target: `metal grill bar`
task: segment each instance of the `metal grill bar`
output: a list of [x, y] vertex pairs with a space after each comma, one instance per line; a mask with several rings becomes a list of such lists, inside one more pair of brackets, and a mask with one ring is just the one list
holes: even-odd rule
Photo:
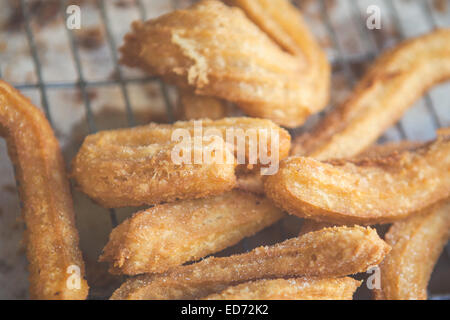
[[[86, 85], [86, 81], [85, 81], [81, 63], [78, 47], [72, 30], [71, 30], [66, 27], [67, 35], [69, 39], [70, 45], [74, 60], [78, 77], [78, 85], [80, 92], [81, 90], [82, 97], [86, 111], [87, 121], [89, 132], [92, 133], [96, 132], [97, 130], [92, 111], [91, 106], [90, 100], [87, 92]], [[65, 17], [65, 13], [64, 9], [67, 4], [67, 0], [62, 0], [61, 5], [61, 13], [63, 17]]]
[[128, 124], [129, 126], [133, 126], [136, 124], [131, 106], [127, 87], [124, 81], [122, 71], [118, 63], [118, 58], [116, 48], [116, 44], [112, 32], [109, 19], [107, 14], [104, 0], [99, 0], [99, 7], [101, 15], [102, 20], [105, 27], [107, 37], [113, 60], [115, 67], [115, 71], [119, 80], [120, 86], [125, 102]]
[[44, 111], [50, 124], [53, 125], [53, 123], [49, 108], [49, 104], [47, 95], [45, 85], [42, 74], [41, 64], [39, 60], [38, 52], [30, 24], [30, 17], [27, 8], [25, 0], [21, 0], [20, 2], [23, 18], [24, 16], [24, 22], [26, 33], [27, 38], [35, 68], [38, 79], [38, 86], [40, 90], [41, 96], [41, 100]]

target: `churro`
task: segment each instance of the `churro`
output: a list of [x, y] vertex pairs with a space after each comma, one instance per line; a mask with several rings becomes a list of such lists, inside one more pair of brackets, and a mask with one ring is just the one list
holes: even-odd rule
[[66, 176], [65, 167], [58, 142], [54, 135], [50, 125], [42, 112], [10, 85], [0, 80], [0, 134], [6, 138], [9, 155], [15, 167], [20, 197], [22, 204], [22, 214], [27, 227], [26, 234], [27, 254], [29, 265], [30, 297], [34, 299], [86, 299], [88, 292], [88, 286], [84, 278], [84, 263], [78, 245], [79, 239], [75, 224], [73, 205], [69, 186]]
[[182, 201], [157, 206], [137, 213], [114, 229], [99, 261], [111, 261], [111, 272], [132, 275], [144, 273], [161, 273], [189, 261], [194, 261], [222, 250], [237, 243], [244, 238], [252, 235], [280, 219], [284, 214], [265, 198], [239, 191], [234, 191], [217, 196], [203, 199]]
[[181, 120], [188, 120], [207, 119], [216, 120], [231, 116], [233, 115], [232, 108], [228, 105], [226, 101], [210, 97], [197, 95], [189, 90], [179, 90], [178, 105], [179, 105], [178, 118]]
[[234, 4], [241, 6], [245, 12], [236, 7], [231, 8], [218, 1], [212, 0], [203, 0], [185, 10], [178, 10], [144, 23], [134, 21], [131, 32], [125, 36], [125, 42], [121, 49], [122, 55], [121, 63], [131, 67], [138, 67], [154, 75], [158, 75], [181, 88], [187, 88], [199, 95], [209, 96], [230, 101], [237, 104], [245, 113], [251, 116], [270, 119], [283, 126], [294, 127], [303, 124], [308, 117], [324, 108], [328, 100], [328, 95], [330, 68], [325, 55], [314, 40], [297, 9], [286, 0], [272, 0], [234, 1]]
[[267, 178], [265, 182], [265, 190], [268, 197], [275, 201], [275, 203], [292, 214], [315, 220], [339, 224], [364, 224], [389, 223], [406, 217], [415, 212], [419, 211], [440, 200], [447, 198], [450, 194], [450, 136], [439, 135], [436, 140], [412, 151], [407, 151], [384, 157], [370, 158], [359, 160], [335, 160], [327, 162], [321, 162], [312, 158], [298, 157], [292, 157], [282, 161], [278, 173]]
[[[230, 190], [235, 186], [236, 180], [235, 174], [236, 158], [243, 166], [253, 158], [254, 164], [262, 164], [261, 150], [266, 150], [270, 156], [282, 159], [288, 155], [290, 147], [290, 134], [268, 120], [245, 118], [226, 118], [218, 121], [204, 120], [197, 122], [178, 122], [172, 125], [152, 124], [134, 128], [100, 132], [87, 137], [73, 162], [73, 176], [83, 192], [105, 207], [116, 207], [135, 206], [217, 195]], [[180, 143], [188, 141], [188, 151], [192, 151], [186, 162], [177, 163], [174, 159], [174, 151]], [[210, 148], [211, 143], [216, 141], [213, 137], [217, 137], [224, 143], [218, 150]], [[211, 153], [218, 157], [205, 158], [205, 153]], [[186, 138], [182, 141], [178, 141], [179, 137]], [[183, 135], [173, 137], [178, 132]], [[198, 141], [203, 142], [198, 148]]]
[[292, 154], [313, 157], [320, 160], [325, 160], [333, 158], [346, 158], [351, 157], [361, 152], [376, 141], [379, 136], [388, 128], [401, 118], [404, 112], [429, 88], [434, 85], [450, 78], [450, 29], [438, 29], [428, 34], [408, 40], [380, 56], [356, 87], [348, 100], [333, 110], [321, 120], [313, 130], [300, 136], [294, 141]]
[[358, 227], [349, 228], [345, 227], [325, 229], [307, 234], [301, 237], [291, 239], [269, 247], [259, 247], [247, 253], [220, 258], [212, 257], [191, 265], [177, 267], [162, 275], [144, 275], [129, 279], [114, 293], [111, 299], [193, 299], [205, 297], [211, 294], [219, 292], [230, 286], [254, 280], [273, 278], [298, 277], [340, 277], [365, 271], [371, 266], [379, 264], [391, 248], [379, 237], [374, 229]]
[[354, 293], [359, 286], [361, 282], [348, 277], [343, 278], [331, 279], [321, 279], [301, 278], [264, 280], [260, 280], [241, 284], [236, 286], [230, 287], [219, 293], [210, 295], [204, 300], [352, 300]]
[[380, 265], [381, 286], [381, 290], [375, 290], [375, 296], [377, 299], [400, 300], [412, 300], [427, 299], [427, 285], [434, 267], [442, 251], [450, 236], [450, 202], [448, 199], [440, 203], [434, 205], [420, 213], [405, 220], [394, 223], [386, 235], [386, 242], [392, 246], [392, 251]]

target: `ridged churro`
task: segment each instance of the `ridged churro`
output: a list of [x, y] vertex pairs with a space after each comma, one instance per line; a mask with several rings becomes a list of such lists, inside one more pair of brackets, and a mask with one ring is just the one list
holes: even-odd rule
[[361, 152], [374, 142], [385, 130], [398, 121], [405, 111], [428, 89], [434, 85], [450, 78], [450, 29], [438, 29], [428, 34], [408, 40], [380, 56], [356, 87], [348, 100], [325, 116], [312, 131], [298, 137], [293, 144], [293, 155], [306, 155], [321, 160], [325, 160], [333, 158], [346, 158], [351, 157]]
[[275, 201], [275, 203], [292, 214], [315, 220], [339, 224], [364, 224], [389, 223], [406, 217], [415, 212], [419, 211], [440, 200], [447, 198], [450, 194], [450, 136], [439, 135], [436, 140], [412, 151], [408, 151], [384, 157], [370, 158], [359, 160], [335, 160], [328, 162], [321, 162], [312, 158], [298, 157], [292, 157], [282, 161], [278, 173], [267, 178], [265, 182], [265, 190], [268, 197]]
[[131, 67], [138, 67], [152, 74], [161, 76], [166, 80], [182, 88], [189, 88], [197, 94], [223, 99], [235, 103], [246, 113], [251, 116], [270, 119], [283, 126], [294, 127], [303, 124], [308, 116], [324, 108], [328, 100], [328, 94], [330, 69], [325, 55], [314, 40], [303, 21], [300, 13], [287, 0], [234, 1], [234, 4], [241, 6], [248, 15], [248, 18], [241, 9], [235, 7], [231, 8], [218, 1], [212, 0], [203, 0], [185, 10], [178, 10], [144, 23], [134, 21], [131, 32], [125, 36], [125, 42], [121, 49], [122, 55], [121, 63]]
[[78, 245], [79, 239], [75, 224], [73, 205], [69, 186], [66, 176], [65, 167], [60, 148], [49, 123], [41, 111], [19, 92], [5, 82], [0, 80], [0, 135], [5, 137], [7, 142], [9, 155], [15, 167], [20, 197], [22, 204], [22, 213], [27, 228], [26, 233], [27, 255], [29, 263], [30, 298], [35, 299], [86, 299], [88, 292], [88, 286], [84, 276], [84, 263]]
[[203, 299], [208, 300], [352, 300], [354, 293], [359, 286], [361, 282], [348, 277], [344, 278], [328, 279], [298, 278], [286, 279], [261, 280], [254, 281], [230, 287], [219, 293], [210, 295]]
[[99, 261], [111, 261], [111, 272], [116, 273], [134, 275], [144, 273], [161, 273], [189, 261], [193, 261], [222, 250], [237, 243], [244, 238], [252, 235], [280, 219], [283, 215], [282, 211], [273, 206], [267, 199], [251, 194], [239, 191], [234, 191], [221, 195], [203, 199], [182, 201], [156, 206], [137, 213], [114, 229]]
[[[83, 192], [105, 207], [116, 207], [135, 206], [187, 199], [200, 198], [225, 192], [231, 190], [236, 184], [235, 169], [236, 161], [229, 162], [236, 156], [239, 163], [248, 163], [253, 155], [255, 163], [262, 163], [260, 150], [265, 149], [281, 159], [288, 155], [290, 147], [290, 134], [268, 120], [245, 118], [226, 118], [218, 121], [204, 120], [197, 122], [178, 122], [172, 125], [164, 125], [152, 124], [135, 128], [101, 132], [87, 137], [73, 162], [73, 176]], [[188, 157], [191, 163], [177, 164], [173, 158], [174, 149], [181, 141], [172, 142], [173, 136], [180, 128], [183, 135], [188, 135], [184, 142], [189, 141], [188, 149], [193, 152]], [[206, 159], [204, 152], [211, 151], [209, 142], [215, 137], [219, 137], [223, 143], [223, 157]], [[196, 143], [200, 141], [208, 140], [199, 148]], [[228, 144], [226, 140], [230, 135], [233, 139]], [[196, 163], [196, 155], [200, 155], [199, 163]], [[220, 153], [214, 151], [215, 156]]]
[[211, 257], [195, 264], [178, 267], [162, 275], [144, 275], [129, 279], [114, 293], [111, 299], [193, 299], [205, 297], [211, 294], [219, 292], [230, 286], [254, 280], [273, 278], [298, 277], [339, 277], [366, 271], [369, 267], [380, 263], [391, 248], [382, 240], [373, 229], [358, 227], [349, 228], [345, 227], [325, 229], [307, 234], [301, 237], [291, 239], [269, 247], [259, 247], [247, 253], [220, 258]]
[[392, 251], [380, 265], [381, 286], [381, 290], [375, 290], [375, 297], [378, 299], [397, 300], [418, 300], [427, 299], [427, 288], [430, 277], [434, 267], [440, 255], [450, 236], [450, 202], [448, 199], [427, 209], [421, 213], [405, 220], [394, 223], [386, 235], [386, 242], [392, 246]]

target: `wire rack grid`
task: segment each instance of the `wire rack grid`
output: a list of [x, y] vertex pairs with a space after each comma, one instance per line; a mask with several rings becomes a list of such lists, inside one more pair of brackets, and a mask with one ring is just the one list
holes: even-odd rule
[[[100, 13], [100, 18], [105, 30], [106, 41], [114, 64], [115, 79], [87, 81], [85, 75], [80, 54], [80, 49], [73, 31], [66, 28], [67, 37], [76, 71], [77, 81], [71, 82], [46, 82], [43, 77], [42, 68], [35, 37], [30, 22], [32, 15], [26, 0], [20, 0], [21, 9], [24, 19], [24, 27], [37, 79], [36, 83], [15, 83], [14, 86], [18, 89], [39, 89], [42, 107], [50, 123], [54, 124], [48, 96], [48, 89], [78, 88], [81, 94], [81, 98], [85, 109], [86, 120], [89, 133], [95, 133], [98, 129], [93, 113], [89, 93], [90, 88], [113, 86], [119, 86], [125, 105], [125, 113], [128, 126], [135, 126], [136, 122], [128, 86], [134, 84], [157, 83], [160, 89], [160, 93], [166, 106], [169, 122], [174, 120], [174, 107], [169, 96], [169, 87], [159, 79], [151, 76], [139, 77], [126, 77], [118, 61], [117, 45], [106, 6], [106, 0], [97, 0], [95, 3]], [[352, 18], [350, 22], [356, 29], [359, 39], [369, 49], [366, 55], [360, 56], [349, 56], [346, 52], [344, 44], [339, 39], [339, 35], [333, 24], [333, 20], [329, 10], [329, 1], [319, 0], [318, 5], [320, 18], [331, 42], [331, 46], [335, 49], [335, 53], [330, 59], [334, 68], [341, 68], [349, 85], [355, 84], [358, 78], [352, 66], [354, 62], [367, 62], [373, 60], [382, 50], [374, 34], [365, 27], [365, 18], [363, 14], [367, 1], [342, 0], [346, 5]], [[399, 41], [409, 37], [401, 20], [401, 13], [393, 0], [380, 0], [388, 12], [395, 26]], [[444, 23], [437, 21], [434, 7], [431, 0], [418, 2], [430, 30], [441, 26], [450, 25], [450, 20]], [[435, 129], [445, 125], [436, 111], [433, 98], [428, 93], [424, 98], [424, 102]], [[140, 19], [145, 20], [149, 17], [147, 8], [144, 4], [144, 0], [132, 0], [139, 12]], [[410, 138], [400, 121], [395, 126], [396, 135], [402, 139]], [[61, 16], [66, 17], [65, 8], [70, 4], [70, 0], [60, 0]], [[111, 208], [110, 215], [112, 227], [116, 226], [118, 222], [116, 211]], [[170, 0], [171, 7], [176, 10], [180, 5], [180, 0]], [[182, 1], [183, 6], [196, 1]], [[249, 249], [245, 241], [243, 243], [244, 249]], [[0, 78], [2, 78], [2, 69], [0, 64]], [[447, 246], [447, 253], [450, 257], [450, 251]], [[433, 298], [446, 298], [440, 295]]]

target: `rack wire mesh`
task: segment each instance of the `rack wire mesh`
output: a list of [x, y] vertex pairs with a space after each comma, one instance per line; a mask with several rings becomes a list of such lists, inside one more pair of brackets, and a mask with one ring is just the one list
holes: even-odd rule
[[[136, 126], [136, 121], [130, 96], [129, 88], [130, 84], [138, 84], [155, 83], [159, 85], [161, 95], [165, 104], [169, 121], [174, 121], [174, 107], [169, 96], [168, 87], [159, 78], [146, 76], [142, 77], [127, 77], [118, 62], [117, 44], [115, 38], [105, 0], [94, 0], [97, 9], [100, 13], [100, 18], [105, 30], [106, 41], [114, 64], [115, 79], [97, 80], [87, 80], [83, 68], [79, 45], [73, 31], [65, 27], [76, 72], [77, 80], [73, 82], [48, 82], [44, 81], [41, 63], [34, 33], [30, 23], [33, 14], [26, 0], [20, 0], [25, 33], [34, 67], [37, 80], [35, 83], [13, 83], [18, 90], [39, 89], [41, 100], [41, 105], [52, 126], [54, 123], [47, 91], [60, 89], [77, 88], [80, 92], [83, 105], [85, 109], [86, 121], [89, 133], [95, 133], [98, 129], [93, 113], [89, 92], [90, 88], [113, 86], [119, 86], [125, 105], [125, 114], [128, 126]], [[330, 57], [333, 67], [342, 69], [348, 83], [353, 86], [358, 78], [351, 64], [357, 62], [367, 62], [373, 60], [382, 50], [374, 34], [365, 27], [365, 18], [364, 13], [370, 1], [358, 0], [341, 0], [349, 10], [359, 38], [358, 41], [362, 41], [369, 50], [364, 56], [350, 56], [346, 53], [345, 48], [334, 25], [329, 9], [330, 1], [319, 0], [318, 5], [320, 17], [333, 47], [335, 48], [335, 54]], [[399, 41], [409, 37], [402, 22], [402, 12], [399, 12], [398, 5], [402, 1], [380, 0], [376, 3], [381, 3], [387, 10], [393, 21]], [[426, 22], [426, 28], [431, 29], [443, 26], [450, 26], [450, 19], [437, 21], [436, 16], [437, 14], [432, 0], [416, 1], [415, 5], [419, 5]], [[434, 129], [448, 125], [437, 113], [433, 97], [428, 93], [424, 99], [427, 111], [432, 120]], [[129, 0], [138, 10], [140, 19], [145, 20], [149, 17], [148, 10], [149, 6], [146, 0]], [[395, 124], [396, 135], [402, 139], [411, 138], [405, 130], [401, 122]], [[172, 10], [196, 1], [184, 1], [170, 0]], [[66, 17], [65, 8], [72, 2], [68, 0], [59, 0], [61, 9], [59, 13], [62, 17]], [[118, 222], [116, 212], [113, 208], [110, 212], [111, 223], [114, 228]], [[448, 299], [448, 296], [430, 296], [436, 299]], [[0, 62], [0, 79], [4, 69]], [[244, 240], [244, 249], [248, 249], [248, 245]], [[447, 255], [450, 256], [450, 251], [447, 247]], [[293, 1], [298, 5], [302, 1]], [[448, 5], [450, 1], [444, 0]]]

